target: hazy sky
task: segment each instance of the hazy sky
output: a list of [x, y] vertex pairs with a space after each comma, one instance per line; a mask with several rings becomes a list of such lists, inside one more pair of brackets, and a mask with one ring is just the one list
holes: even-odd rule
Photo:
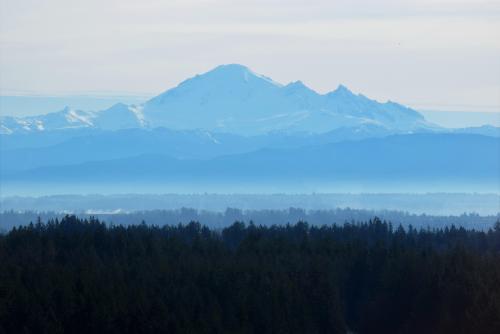
[[104, 0], [0, 0], [0, 89], [3, 96], [14, 93], [47, 94], [73, 94], [92, 93], [107, 94], [128, 93], [154, 95], [197, 73], [204, 72], [221, 63], [241, 63], [282, 83], [300, 79], [318, 92], [326, 92], [343, 83], [355, 91], [380, 100], [392, 99], [415, 107], [454, 110], [500, 111], [500, 1], [466, 0], [400, 0], [396, 1], [352, 0], [346, 1], [314, 0], [201, 0], [158, 1]]

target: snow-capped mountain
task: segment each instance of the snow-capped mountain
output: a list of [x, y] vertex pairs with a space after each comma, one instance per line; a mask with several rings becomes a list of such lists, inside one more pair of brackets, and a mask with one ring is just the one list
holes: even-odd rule
[[2, 117], [0, 131], [1, 134], [9, 134], [23, 132], [29, 133], [43, 131], [94, 128], [105, 130], [113, 130], [143, 127], [144, 125], [140, 112], [140, 107], [134, 106], [128, 106], [124, 104], [118, 103], [108, 109], [101, 111], [88, 111], [78, 110], [66, 107], [60, 111], [43, 115], [20, 118], [8, 116]]
[[94, 128], [106, 130], [147, 127], [151, 128], [164, 127], [176, 130], [205, 129], [204, 130], [252, 135], [276, 131], [323, 133], [340, 128], [373, 125], [400, 133], [436, 128], [416, 111], [393, 102], [379, 103], [360, 94], [355, 94], [342, 85], [328, 94], [320, 94], [309, 88], [299, 81], [284, 85], [280, 84], [265, 76], [257, 74], [245, 66], [234, 64], [219, 66], [207, 73], [190, 78], [139, 106], [121, 104], [117, 104], [108, 109], [100, 111], [84, 111], [67, 108], [55, 113], [26, 118], [2, 117], [1, 122], [0, 133], [29, 132], [74, 128]]
[[373, 124], [401, 131], [411, 131], [430, 126], [418, 112], [392, 102], [382, 103], [369, 99], [362, 95], [356, 95], [343, 86], [339, 86], [335, 91], [323, 95], [317, 93], [299, 81], [284, 86], [264, 76], [256, 74], [246, 67], [234, 64], [220, 66], [209, 72], [184, 81], [178, 86], [165, 92], [145, 103], [143, 107], [143, 114], [147, 124], [177, 129], [204, 128], [202, 129], [251, 134], [283, 130], [321, 133], [342, 127], [353, 127], [365, 124]]
[[95, 113], [87, 111], [76, 110], [66, 107], [63, 110], [56, 112], [38, 116], [33, 116], [21, 118], [6, 116], [1, 118], [1, 133], [8, 134], [15, 132], [30, 132], [50, 130], [89, 127], [93, 127], [94, 125], [92, 121], [95, 117]]

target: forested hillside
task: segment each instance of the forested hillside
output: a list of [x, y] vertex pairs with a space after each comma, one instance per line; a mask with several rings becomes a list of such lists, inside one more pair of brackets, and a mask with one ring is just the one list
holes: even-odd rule
[[0, 238], [0, 332], [25, 333], [125, 333], [129, 332], [210, 333], [347, 333], [499, 333], [500, 327], [500, 221], [493, 229], [483, 232], [451, 227], [435, 230], [404, 229], [376, 219], [361, 224], [315, 227], [301, 221], [294, 225], [271, 226], [237, 223], [216, 232], [195, 222], [184, 225], [157, 227], [144, 224], [127, 226], [108, 226], [96, 219], [81, 220], [71, 215], [62, 219], [15, 228]]

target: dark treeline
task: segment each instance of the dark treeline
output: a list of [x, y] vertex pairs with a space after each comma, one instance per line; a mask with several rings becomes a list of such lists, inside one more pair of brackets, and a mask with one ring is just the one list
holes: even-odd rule
[[144, 224], [126, 226], [105, 224], [94, 218], [82, 220], [74, 216], [15, 228], [0, 237], [0, 333], [115, 333], [161, 332], [176, 333], [414, 333], [500, 333], [500, 222], [486, 232], [453, 227], [434, 230], [397, 227], [378, 219], [356, 224], [313, 226], [300, 222], [293, 225], [256, 226], [237, 222], [221, 230], [213, 230], [194, 222], [184, 225], [153, 226]]
[[[500, 214], [481, 216], [475, 213], [464, 214], [460, 215], [440, 216], [421, 214], [413, 214], [401, 211], [387, 210], [369, 210], [345, 208], [314, 210], [307, 210], [299, 208], [275, 209], [244, 210], [233, 208], [228, 208], [221, 212], [215, 211], [199, 210], [192, 208], [178, 208], [180, 209], [135, 211], [127, 213], [105, 213], [99, 214], [93, 213], [92, 215], [102, 221], [123, 225], [131, 225], [144, 220], [149, 224], [162, 226], [166, 224], [175, 225], [192, 221], [199, 221], [212, 229], [218, 229], [226, 227], [236, 221], [247, 222], [253, 221], [257, 224], [269, 226], [275, 224], [284, 224], [305, 221], [312, 225], [320, 225], [342, 224], [346, 222], [367, 221], [376, 216], [407, 228], [410, 224], [416, 228], [442, 228], [453, 225], [463, 227], [467, 229], [486, 230], [493, 227], [494, 223], [500, 218]], [[9, 210], [0, 212], [0, 232], [6, 232], [15, 226], [24, 225], [36, 221], [39, 216], [44, 221], [54, 218], [62, 218], [66, 214], [49, 211], [45, 212], [26, 211], [18, 212]], [[88, 213], [74, 214], [82, 218], [88, 217]]]

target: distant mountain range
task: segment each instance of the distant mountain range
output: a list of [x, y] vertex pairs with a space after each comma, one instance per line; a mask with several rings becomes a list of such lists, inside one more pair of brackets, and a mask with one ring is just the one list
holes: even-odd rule
[[360, 94], [355, 94], [343, 85], [331, 92], [322, 96], [298, 81], [284, 86], [241, 65], [232, 64], [220, 66], [204, 74], [193, 77], [140, 105], [117, 104], [108, 109], [96, 112], [90, 111], [74, 110], [68, 107], [60, 111], [44, 115], [21, 118], [9, 117], [1, 117], [1, 130], [3, 134], [82, 128], [94, 128], [104, 130], [113, 130], [133, 128], [149, 128], [164, 127], [175, 130], [185, 130], [200, 129], [211, 131], [253, 135], [277, 131], [322, 133], [345, 127], [356, 127], [364, 125], [374, 125], [400, 132], [406, 132], [437, 127], [425, 121], [424, 117], [414, 110], [393, 102], [379, 103]]
[[40, 183], [61, 183], [65, 184], [78, 183], [112, 184], [126, 180], [141, 183], [190, 183], [217, 184], [245, 182], [250, 183], [273, 183], [278, 184], [310, 182], [317, 184], [325, 183], [340, 184], [347, 182], [406, 184], [422, 182], [491, 185], [499, 177], [500, 161], [498, 154], [499, 143], [496, 138], [476, 135], [436, 134], [419, 134], [415, 135], [399, 135], [380, 138], [292, 148], [261, 149], [245, 153], [218, 156], [207, 159], [180, 159], [164, 154], [150, 153], [118, 158], [97, 157], [95, 161], [88, 157], [84, 157], [81, 162], [68, 164], [64, 159], [51, 165], [22, 171], [7, 172], [3, 175], [7, 180]]
[[[176, 159], [210, 159], [223, 156], [246, 153], [264, 149], [289, 149], [308, 148], [335, 143], [387, 137], [392, 135], [391, 131], [377, 126], [365, 125], [357, 128], [342, 128], [321, 134], [276, 132], [254, 136], [243, 136], [234, 134], [211, 132], [200, 130], [175, 131], [164, 128], [146, 129], [129, 129], [113, 131], [82, 130], [78, 131], [70, 131], [71, 136], [67, 136], [67, 132], [55, 132], [9, 135], [2, 138], [0, 171], [6, 172], [31, 169], [46, 166], [79, 164], [88, 161], [106, 160], [126, 158], [144, 155], [159, 155], [166, 156]], [[474, 127], [467, 132], [463, 129], [459, 132], [438, 133], [421, 131], [421, 134], [436, 134], [436, 140], [444, 138], [448, 135], [459, 134], [463, 137], [468, 134], [477, 134]], [[497, 137], [493, 128], [489, 137]], [[480, 128], [479, 134], [486, 132], [487, 128]], [[413, 145], [417, 144], [418, 140], [408, 143]]]
[[[373, 132], [373, 135], [427, 132], [448, 132], [452, 131], [428, 122], [419, 112], [391, 101], [380, 103], [361, 94], [355, 94], [342, 84], [335, 90], [326, 94], [319, 94], [298, 81], [283, 85], [265, 76], [257, 74], [245, 66], [234, 64], [219, 66], [208, 72], [189, 79], [142, 104], [136, 105], [116, 104], [109, 108], [100, 111], [78, 110], [67, 107], [59, 111], [38, 116], [20, 117], [7, 116], [8, 110], [4, 110], [0, 120], [0, 135], [27, 134], [58, 132], [60, 133], [43, 137], [73, 137], [92, 130], [101, 131], [110, 131], [130, 129], [152, 129], [163, 127], [170, 130], [187, 131], [207, 131], [211, 133], [228, 133], [249, 136], [254, 136], [278, 132], [290, 134], [302, 133], [313, 134], [325, 134], [340, 129], [344, 132]], [[459, 133], [472, 133], [493, 136], [500, 136], [499, 128], [491, 126], [452, 130]]]
[[491, 126], [457, 129], [443, 128], [430, 123], [418, 112], [394, 102], [381, 103], [350, 91], [342, 85], [328, 94], [319, 94], [299, 82], [282, 85], [241, 65], [222, 65], [206, 73], [192, 78], [140, 105], [117, 104], [108, 109], [100, 111], [64, 110], [39, 116], [20, 118], [5, 116], [1, 117], [0, 144], [0, 179], [2, 186], [17, 184], [62, 184], [70, 186], [77, 183], [98, 184], [120, 184], [148, 182], [167, 186], [173, 183], [207, 183], [215, 184], [247, 182], [254, 184], [294, 184], [299, 192], [301, 184], [351, 183], [357, 185], [374, 181], [383, 184], [396, 183], [403, 187], [402, 191], [413, 191], [409, 184], [420, 184], [422, 188], [444, 184], [443, 191], [460, 184], [462, 190], [500, 192], [500, 128]]

